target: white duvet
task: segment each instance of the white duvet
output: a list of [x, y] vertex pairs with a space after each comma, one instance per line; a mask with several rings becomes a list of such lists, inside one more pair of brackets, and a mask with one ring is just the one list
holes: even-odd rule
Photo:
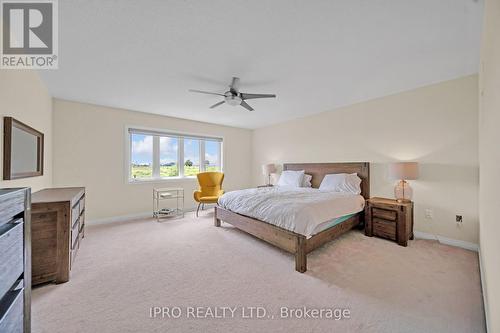
[[239, 214], [251, 217], [309, 237], [314, 234], [315, 229], [321, 224], [343, 216], [363, 211], [365, 200], [361, 195], [335, 192], [327, 192], [312, 188], [271, 187], [267, 188], [248, 189], [228, 192], [219, 198], [219, 206]]

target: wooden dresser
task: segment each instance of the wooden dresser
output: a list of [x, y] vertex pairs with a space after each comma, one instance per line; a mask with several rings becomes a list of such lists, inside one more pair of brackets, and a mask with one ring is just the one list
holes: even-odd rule
[[368, 236], [377, 236], [395, 241], [402, 246], [407, 246], [409, 239], [413, 239], [413, 202], [399, 202], [393, 199], [379, 198], [378, 197], [367, 199], [365, 211], [365, 234]]
[[30, 259], [31, 251], [30, 246], [31, 242], [30, 211], [30, 199], [31, 193], [29, 187], [19, 189], [0, 189], [0, 332], [18, 333], [23, 332], [30, 332], [31, 286], [31, 264]]
[[81, 187], [55, 188], [45, 189], [34, 193], [32, 197], [32, 284], [35, 285], [47, 282], [63, 283], [68, 281], [70, 277], [70, 270], [74, 264], [77, 253], [84, 236], [85, 226], [85, 188]]

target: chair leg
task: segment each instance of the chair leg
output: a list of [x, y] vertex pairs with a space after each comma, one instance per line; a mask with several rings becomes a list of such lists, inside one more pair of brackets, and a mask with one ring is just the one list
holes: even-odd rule
[[204, 210], [204, 203], [202, 203], [202, 210]]
[[198, 217], [198, 213], [200, 208], [201, 203], [199, 203], [197, 207], [196, 213], [196, 217]]

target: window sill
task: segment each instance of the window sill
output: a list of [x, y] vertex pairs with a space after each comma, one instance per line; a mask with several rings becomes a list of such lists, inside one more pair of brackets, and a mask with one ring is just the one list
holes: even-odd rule
[[165, 183], [178, 182], [189, 181], [189, 182], [193, 181], [197, 181], [197, 177], [195, 176], [191, 176], [187, 177], [178, 177], [164, 178], [144, 179], [137, 180], [129, 179], [126, 183], [134, 185], [138, 184], [142, 184], [161, 183]]

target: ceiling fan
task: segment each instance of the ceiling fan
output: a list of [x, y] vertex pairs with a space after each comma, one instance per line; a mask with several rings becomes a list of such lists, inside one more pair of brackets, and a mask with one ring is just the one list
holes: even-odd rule
[[254, 109], [245, 101], [249, 99], [266, 98], [274, 98], [277, 96], [274, 94], [257, 94], [245, 93], [239, 92], [239, 87], [240, 79], [237, 77], [233, 77], [230, 85], [229, 86], [230, 89], [223, 94], [219, 93], [197, 90], [189, 89], [190, 92], [200, 93], [221, 96], [225, 99], [209, 107], [211, 109], [215, 108], [225, 103], [234, 106], [240, 105], [249, 111], [254, 111]]

